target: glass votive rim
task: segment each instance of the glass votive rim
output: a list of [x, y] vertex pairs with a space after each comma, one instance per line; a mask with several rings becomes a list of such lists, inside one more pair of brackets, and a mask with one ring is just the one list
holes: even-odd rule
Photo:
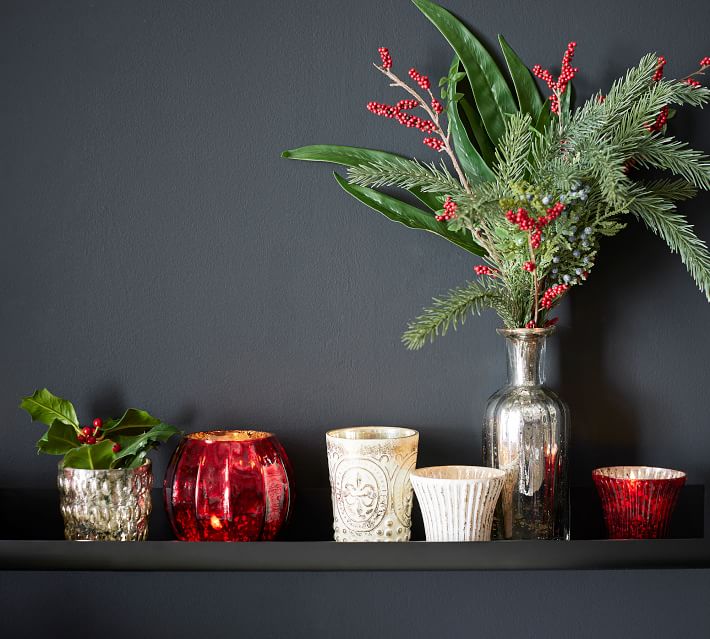
[[428, 481], [438, 482], [443, 481], [449, 482], [472, 483], [481, 483], [505, 478], [506, 474], [504, 470], [488, 467], [464, 465], [442, 465], [415, 469], [410, 473], [410, 477], [414, 477], [418, 480], [427, 482]]
[[336, 440], [349, 441], [366, 441], [385, 440], [389, 441], [396, 440], [403, 440], [419, 436], [419, 432], [409, 427], [389, 426], [371, 426], [357, 426], [337, 428], [326, 432], [326, 436]]
[[661, 467], [645, 466], [608, 466], [598, 468], [592, 471], [592, 478], [601, 478], [620, 481], [669, 481], [686, 479], [686, 472]]
[[186, 434], [185, 438], [190, 440], [203, 441], [207, 443], [220, 442], [235, 442], [246, 443], [275, 437], [273, 433], [254, 429], [216, 429], [214, 430], [200, 431]]

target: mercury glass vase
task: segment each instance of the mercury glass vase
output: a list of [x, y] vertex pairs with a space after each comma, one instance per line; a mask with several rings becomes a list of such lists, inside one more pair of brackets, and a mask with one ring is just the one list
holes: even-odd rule
[[148, 520], [152, 508], [151, 491], [153, 480], [150, 460], [136, 469], [115, 469], [97, 470], [64, 468], [60, 465], [58, 473], [58, 485], [66, 539], [78, 541], [140, 541], [146, 538], [148, 530]]
[[491, 531], [495, 507], [499, 497], [505, 476], [504, 471], [498, 469], [469, 466], [440, 466], [413, 470], [410, 478], [422, 512], [427, 542], [454, 542], [487, 541], [491, 540]]
[[339, 542], [404, 542], [410, 539], [413, 492], [409, 473], [415, 468], [418, 448], [418, 432], [407, 428], [380, 426], [363, 426], [331, 430], [326, 435], [326, 441], [334, 520], [334, 539]]
[[568, 540], [570, 536], [570, 515], [568, 473], [569, 414], [567, 406], [555, 393], [545, 386], [545, 354], [547, 337], [553, 332], [553, 328], [536, 329], [499, 329], [498, 333], [506, 339], [508, 383], [489, 398], [486, 409], [483, 433], [483, 458], [486, 465], [504, 470], [506, 474], [494, 526], [494, 538], [511, 539], [557, 539]]

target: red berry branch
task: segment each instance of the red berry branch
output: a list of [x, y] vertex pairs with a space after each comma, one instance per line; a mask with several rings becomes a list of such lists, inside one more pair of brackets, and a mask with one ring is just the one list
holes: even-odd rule
[[570, 66], [575, 52], [576, 42], [570, 42], [567, 46], [565, 53], [562, 60], [561, 72], [556, 81], [548, 69], [544, 69], [537, 63], [532, 69], [532, 73], [541, 80], [545, 81], [552, 93], [550, 96], [550, 108], [551, 112], [559, 115], [560, 98], [565, 91], [569, 82], [574, 78], [579, 68]]

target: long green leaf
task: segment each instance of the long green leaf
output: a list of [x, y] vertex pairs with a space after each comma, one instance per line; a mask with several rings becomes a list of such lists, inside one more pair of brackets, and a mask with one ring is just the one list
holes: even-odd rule
[[458, 103], [464, 114], [478, 146], [481, 155], [488, 166], [491, 167], [495, 166], [496, 160], [495, 153], [495, 149], [484, 127], [479, 113], [471, 103], [464, 97]]
[[[454, 98], [457, 92], [458, 82], [452, 82], [449, 88], [449, 93], [447, 113], [451, 133], [456, 154], [467, 177], [473, 183], [495, 179], [495, 176], [490, 168], [470, 139], [467, 131], [461, 119], [458, 109], [459, 101]], [[458, 56], [455, 56], [450, 66], [449, 77], [453, 78], [458, 71], [460, 63]]]
[[529, 114], [534, 121], [538, 114], [542, 105], [542, 101], [538, 87], [529, 70], [515, 52], [508, 44], [502, 35], [498, 35], [498, 39], [510, 73], [515, 89], [518, 100], [519, 109], [524, 112]]
[[381, 213], [391, 220], [402, 224], [410, 228], [424, 230], [437, 234], [471, 253], [478, 255], [484, 255], [483, 249], [475, 243], [466, 232], [460, 232], [450, 231], [444, 223], [437, 222], [431, 214], [373, 189], [352, 185], [334, 171], [334, 176], [339, 185], [348, 193], [367, 206]]
[[31, 396], [23, 398], [21, 402], [20, 407], [28, 412], [31, 416], [33, 421], [39, 421], [50, 427], [57, 420], [63, 423], [71, 426], [78, 427], [78, 421], [74, 407], [70, 402], [54, 395], [45, 388], [38, 390]]
[[[284, 151], [280, 157], [291, 159], [332, 163], [347, 166], [356, 166], [380, 160], [390, 160], [398, 158], [410, 159], [403, 156], [383, 151], [357, 147], [334, 145], [310, 145], [302, 147]], [[443, 200], [435, 194], [424, 192], [414, 187], [410, 192], [427, 206], [430, 210], [435, 211], [441, 209]]]
[[549, 100], [545, 100], [545, 101], [542, 105], [535, 121], [535, 129], [542, 133], [545, 129], [551, 119], [552, 115], [550, 108], [550, 104]]
[[428, 0], [412, 0], [415, 5], [436, 27], [447, 40], [462, 62], [472, 88], [477, 107], [491, 141], [496, 144], [504, 133], [505, 127], [505, 116], [516, 112], [517, 108], [508, 84], [494, 60], [475, 36], [456, 18], [444, 8]]

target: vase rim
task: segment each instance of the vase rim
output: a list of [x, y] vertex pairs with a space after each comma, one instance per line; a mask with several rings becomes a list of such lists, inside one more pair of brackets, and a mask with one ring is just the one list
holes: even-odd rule
[[506, 337], [517, 337], [523, 339], [530, 339], [536, 337], [548, 336], [555, 331], [555, 326], [551, 326], [544, 328], [499, 328], [495, 331], [500, 335]]
[[211, 442], [248, 442], [266, 439], [275, 437], [273, 433], [254, 429], [215, 429], [217, 430], [201, 431], [185, 434], [186, 439], [193, 440]]
[[341, 440], [401, 440], [419, 436], [419, 432], [409, 427], [391, 426], [382, 426], [371, 425], [367, 426], [361, 426], [343, 427], [327, 431], [325, 437]]
[[136, 468], [90, 469], [86, 469], [70, 467], [64, 467], [62, 460], [58, 464], [59, 472], [67, 471], [71, 471], [75, 473], [108, 473], [106, 474], [114, 473], [116, 474], [121, 473], [125, 473], [128, 471], [133, 472], [140, 471], [144, 469], [149, 470], [152, 464], [151, 459], [146, 459], [142, 465]]
[[[592, 471], [592, 476], [619, 480], [660, 481], [682, 479], [686, 478], [686, 473], [682, 471], [667, 468], [638, 465], [622, 465], [620, 466], [610, 466], [597, 468]], [[637, 476], [633, 477], [628, 476], [636, 471]]]
[[[410, 477], [414, 477], [419, 480], [437, 482], [476, 483], [488, 482], [492, 480], [503, 479], [507, 473], [503, 470], [484, 466], [458, 465], [443, 465], [415, 469], [410, 473]], [[466, 476], [464, 475], [474, 473], [484, 471], [483, 476], [477, 477]]]

